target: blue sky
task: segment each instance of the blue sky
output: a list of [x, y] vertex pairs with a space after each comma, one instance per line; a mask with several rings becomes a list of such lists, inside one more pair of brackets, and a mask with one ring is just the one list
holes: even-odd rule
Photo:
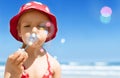
[[[85, 62], [91, 62], [102, 61], [106, 62], [111, 61], [119, 61], [120, 59], [120, 11], [120, 0], [36, 0], [48, 5], [52, 13], [56, 15], [58, 23], [58, 26], [59, 30], [55, 39], [47, 43], [46, 43], [45, 47], [49, 53], [50, 53], [54, 56], [58, 56], [57, 57], [60, 62], [72, 61]], [[29, 0], [0, 0], [0, 52], [0, 61], [2, 60], [6, 60], [9, 54], [10, 54], [16, 51], [21, 45], [21, 43], [15, 40], [11, 35], [9, 31], [9, 21], [13, 15], [17, 14], [18, 11], [20, 6], [25, 3], [31, 1]], [[101, 22], [100, 17], [100, 11], [103, 6], [109, 6], [112, 10], [111, 20], [109, 23], [105, 24]], [[61, 43], [61, 39], [65, 39], [65, 43]]]

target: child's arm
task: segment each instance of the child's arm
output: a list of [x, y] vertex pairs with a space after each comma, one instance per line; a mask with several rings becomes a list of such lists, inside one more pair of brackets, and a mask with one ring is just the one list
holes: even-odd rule
[[27, 53], [26, 52], [22, 52], [18, 51], [8, 57], [5, 68], [4, 77], [5, 78], [21, 78], [21, 76], [24, 70], [23, 66], [22, 66], [24, 62], [25, 62], [28, 57]]

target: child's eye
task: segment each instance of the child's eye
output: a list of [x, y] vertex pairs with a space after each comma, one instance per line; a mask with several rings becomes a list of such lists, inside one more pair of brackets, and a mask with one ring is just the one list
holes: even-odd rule
[[41, 30], [41, 29], [46, 30], [47, 30], [47, 27], [45, 26], [38, 25], [37, 28]]
[[30, 25], [26, 25], [23, 27], [27, 27], [25, 28], [30, 27]]

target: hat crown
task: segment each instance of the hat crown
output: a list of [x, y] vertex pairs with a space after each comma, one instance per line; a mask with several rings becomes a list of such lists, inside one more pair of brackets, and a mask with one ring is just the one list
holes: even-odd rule
[[23, 11], [29, 9], [33, 9], [31, 8], [41, 10], [45, 12], [50, 13], [50, 12], [49, 8], [45, 5], [39, 2], [32, 1], [32, 2], [27, 3], [22, 6], [19, 11], [19, 13]]

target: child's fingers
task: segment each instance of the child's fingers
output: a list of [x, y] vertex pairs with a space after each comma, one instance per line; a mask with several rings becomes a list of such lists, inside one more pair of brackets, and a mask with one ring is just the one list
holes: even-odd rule
[[20, 57], [15, 61], [17, 61], [17, 65], [23, 65], [23, 64], [26, 60], [28, 58], [28, 54], [24, 52], [20, 55]]
[[18, 51], [13, 54], [9, 56], [9, 61], [13, 64], [18, 65], [24, 62], [28, 57], [27, 53], [25, 52]]
[[9, 62], [14, 63], [16, 59], [20, 56], [20, 53], [17, 52], [13, 54], [8, 57], [8, 61], [11, 61]]
[[21, 63], [24, 58], [21, 53], [18, 58], [15, 58], [17, 59], [13, 62], [17, 65], [19, 65]]

